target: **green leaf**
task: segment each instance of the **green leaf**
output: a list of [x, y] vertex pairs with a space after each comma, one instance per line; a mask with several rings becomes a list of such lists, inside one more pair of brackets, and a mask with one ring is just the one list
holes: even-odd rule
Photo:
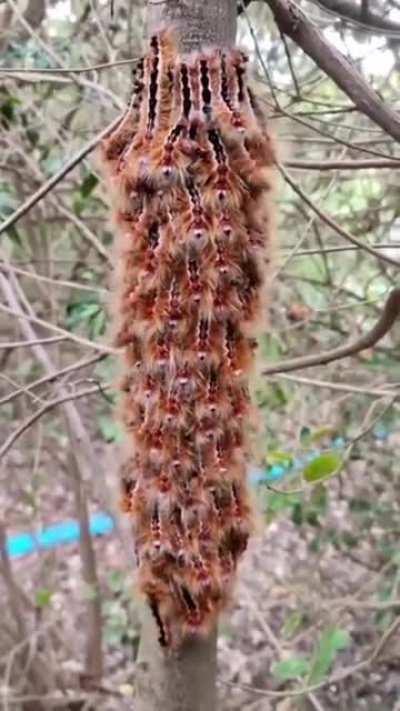
[[332, 438], [336, 433], [336, 429], [330, 425], [323, 425], [325, 426], [319, 427], [315, 430], [312, 430], [308, 427], [302, 427], [300, 431], [299, 439], [303, 447], [308, 447], [312, 444], [319, 442], [327, 437]]
[[80, 323], [87, 321], [98, 313], [99, 307], [98, 302], [88, 301], [82, 300], [82, 301], [70, 304], [67, 307], [67, 326], [72, 329], [76, 328]]
[[45, 588], [42, 589], [39, 589], [36, 593], [35, 599], [35, 603], [37, 607], [42, 608], [49, 606], [50, 603], [52, 598], [53, 592]]
[[336, 430], [333, 426], [325, 425], [315, 430], [310, 433], [310, 442], [316, 443], [323, 439], [327, 437], [332, 438], [336, 434]]
[[289, 467], [293, 461], [293, 455], [284, 452], [279, 450], [271, 450], [267, 452], [265, 459], [267, 465], [271, 466], [276, 465], [281, 465], [285, 467]]
[[304, 617], [303, 613], [297, 610], [295, 610], [287, 616], [283, 625], [282, 632], [284, 638], [289, 639], [300, 629], [304, 621]]
[[298, 657], [284, 660], [273, 664], [271, 668], [273, 675], [281, 681], [284, 681], [304, 676], [310, 671], [310, 660], [306, 658], [302, 658]]
[[81, 301], [67, 304], [67, 311], [66, 326], [72, 330], [76, 329], [80, 325], [84, 324], [88, 330], [91, 337], [95, 338], [104, 333], [106, 322], [106, 317], [102, 306], [97, 300], [89, 299], [82, 299]]
[[[17, 98], [8, 94], [6, 91], [6, 97], [0, 104], [0, 114], [10, 123], [15, 121], [15, 107], [20, 105], [21, 101]], [[3, 126], [4, 124], [7, 122], [3, 122]]]
[[295, 494], [289, 494], [273, 492], [268, 492], [266, 503], [267, 513], [272, 514], [277, 514], [283, 511], [291, 508], [297, 505], [300, 501], [299, 497]]
[[108, 583], [110, 588], [113, 593], [120, 593], [123, 589], [126, 582], [126, 575], [124, 571], [118, 570], [114, 570], [109, 574], [108, 579]]
[[322, 634], [319, 641], [313, 656], [312, 664], [308, 678], [308, 684], [314, 684], [319, 683], [324, 679], [334, 662], [339, 651], [346, 649], [351, 644], [351, 638], [347, 630], [335, 627], [328, 627]]
[[300, 441], [303, 446], [307, 446], [310, 444], [311, 438], [311, 431], [309, 427], [305, 426], [304, 425], [301, 429], [299, 436]]
[[105, 313], [101, 307], [98, 311], [94, 316], [90, 318], [90, 329], [89, 327], [91, 337], [95, 338], [102, 335], [104, 333], [106, 325], [106, 317]]
[[6, 217], [13, 213], [16, 208], [16, 204], [14, 199], [9, 192], [5, 189], [0, 189], [0, 214], [5, 217]]
[[93, 173], [89, 173], [84, 179], [81, 185], [80, 189], [80, 193], [83, 198], [87, 198], [91, 193], [98, 183], [98, 179]]
[[15, 227], [14, 225], [7, 230], [8, 237], [20, 247], [22, 247], [22, 239], [19, 233]]
[[317, 457], [307, 465], [303, 471], [303, 477], [307, 482], [312, 483], [330, 476], [338, 472], [343, 462], [342, 457], [337, 453], [333, 451], [325, 452]]
[[105, 416], [100, 416], [98, 422], [100, 431], [103, 437], [106, 442], [119, 442], [123, 441], [124, 437], [123, 433], [117, 422], [113, 419], [109, 417]]

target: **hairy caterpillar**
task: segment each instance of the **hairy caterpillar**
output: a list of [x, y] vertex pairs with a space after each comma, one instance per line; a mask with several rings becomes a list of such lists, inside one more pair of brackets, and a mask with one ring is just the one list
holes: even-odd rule
[[126, 373], [121, 388], [124, 393], [124, 420], [132, 453], [123, 473], [123, 509], [132, 517], [140, 588], [146, 596], [160, 630], [160, 644], [176, 647], [187, 634], [207, 633], [227, 600], [238, 559], [246, 547], [251, 525], [250, 507], [246, 490], [246, 419], [249, 408], [247, 380], [253, 357], [255, 323], [261, 309], [266, 255], [270, 254], [273, 229], [270, 197], [273, 180], [274, 153], [266, 121], [246, 81], [246, 57], [242, 52], [214, 49], [185, 57], [179, 56], [172, 34], [165, 32], [151, 38], [149, 54], [138, 64], [131, 104], [121, 123], [103, 142], [102, 155], [116, 206], [115, 218], [118, 228], [118, 324], [117, 345], [125, 350]]

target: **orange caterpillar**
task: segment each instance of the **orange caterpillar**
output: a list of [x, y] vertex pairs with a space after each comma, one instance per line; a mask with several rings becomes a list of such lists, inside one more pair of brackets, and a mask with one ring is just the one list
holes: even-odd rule
[[208, 632], [226, 603], [237, 563], [247, 544], [252, 521], [246, 485], [246, 419], [249, 409], [247, 378], [253, 359], [253, 330], [262, 302], [263, 274], [273, 232], [269, 202], [273, 178], [274, 155], [265, 120], [245, 79], [247, 57], [240, 51], [211, 50], [181, 58], [170, 32], [152, 37], [149, 53], [138, 65], [131, 104], [121, 124], [105, 139], [101, 151], [116, 204], [116, 220], [119, 230], [117, 279], [118, 289], [118, 345], [125, 351], [124, 416], [132, 453], [123, 473], [123, 508], [132, 518], [140, 588], [147, 598], [159, 628], [161, 645], [178, 646], [187, 635]]

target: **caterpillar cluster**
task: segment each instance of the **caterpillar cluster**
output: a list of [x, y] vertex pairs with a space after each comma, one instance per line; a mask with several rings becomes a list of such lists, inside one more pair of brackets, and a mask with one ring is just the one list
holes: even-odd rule
[[251, 526], [251, 514], [246, 485], [246, 421], [249, 410], [248, 373], [253, 360], [255, 322], [260, 312], [266, 258], [270, 253], [273, 228], [270, 197], [273, 180], [274, 153], [266, 121], [246, 80], [246, 56], [240, 51], [214, 49], [185, 57], [180, 56], [172, 34], [165, 32], [151, 38], [149, 54], [138, 63], [130, 107], [120, 124], [102, 143], [102, 157], [113, 194], [118, 231], [117, 286], [117, 345], [125, 350], [126, 371], [121, 388], [124, 394], [123, 417], [132, 453], [123, 470], [123, 508], [132, 519], [140, 588], [147, 598], [159, 628], [161, 645], [178, 646], [187, 635], [207, 633], [226, 603], [238, 560], [246, 547]]

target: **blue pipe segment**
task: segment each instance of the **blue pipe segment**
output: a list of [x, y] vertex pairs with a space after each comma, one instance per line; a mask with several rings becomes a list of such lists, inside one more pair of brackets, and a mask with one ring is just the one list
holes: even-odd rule
[[[60, 523], [52, 525], [37, 533], [21, 533], [9, 536], [6, 543], [6, 549], [10, 558], [16, 559], [43, 550], [49, 550], [61, 545], [76, 543], [80, 538], [80, 524], [74, 520], [67, 520]], [[278, 482], [290, 475], [294, 475], [300, 472], [308, 462], [321, 454], [323, 450], [314, 449], [301, 457], [293, 459], [286, 465], [281, 464], [262, 468], [252, 467], [249, 472], [249, 483], [254, 487], [265, 484]], [[102, 512], [90, 516], [89, 528], [92, 536], [101, 536], [111, 534], [116, 524], [111, 516]], [[332, 442], [330, 448], [343, 449], [346, 445], [346, 440], [342, 437], [337, 437]], [[376, 439], [383, 440], [387, 438], [388, 434], [385, 430], [379, 428], [374, 432]]]
[[[80, 537], [80, 526], [76, 520], [67, 520], [66, 521], [47, 527], [43, 531], [36, 533], [21, 533], [8, 537], [6, 546], [8, 554], [11, 558], [19, 558], [38, 551], [52, 549], [60, 545], [64, 545], [78, 541]], [[91, 535], [105, 535], [111, 533], [114, 527], [114, 521], [112, 517], [104, 513], [97, 513], [91, 516], [89, 526]]]

